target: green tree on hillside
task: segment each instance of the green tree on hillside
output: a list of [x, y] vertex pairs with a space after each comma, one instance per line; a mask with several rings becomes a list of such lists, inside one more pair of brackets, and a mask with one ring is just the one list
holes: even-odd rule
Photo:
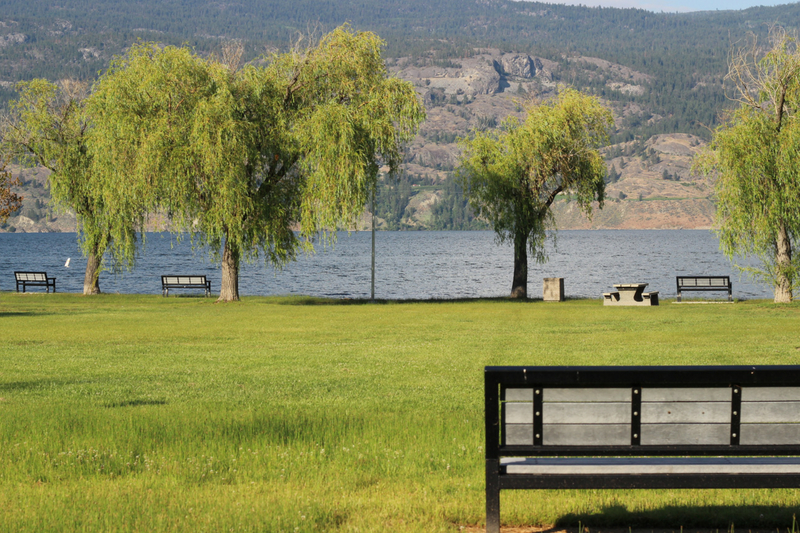
[[[204, 59], [187, 49], [139, 43], [115, 61], [97, 84], [89, 107], [95, 121], [91, 134], [95, 148], [95, 167], [113, 209], [137, 201], [149, 211], [161, 208], [179, 228], [199, 238], [222, 263], [221, 301], [239, 299], [238, 273], [241, 260], [262, 256], [277, 266], [293, 259], [298, 247], [308, 246], [320, 231], [331, 230], [359, 216], [384, 164], [394, 173], [403, 159], [403, 143], [413, 136], [425, 113], [411, 84], [388, 75], [381, 53], [382, 42], [374, 33], [353, 31], [346, 25], [324, 36], [317, 45], [270, 57], [264, 65], [249, 64], [239, 69], [240, 53], [231, 47], [221, 59]], [[299, 226], [301, 239], [293, 230]]]
[[611, 112], [599, 103], [598, 99], [567, 88], [553, 99], [540, 104], [532, 103], [526, 106], [527, 117], [523, 124], [513, 118], [507, 119], [499, 130], [476, 132], [474, 138], [461, 140], [463, 153], [458, 173], [474, 213], [490, 222], [500, 242], [511, 241], [514, 246], [514, 270], [511, 297], [527, 298], [528, 252], [540, 263], [546, 260], [544, 249], [547, 229], [555, 227], [551, 207], [559, 192], [569, 191], [574, 196], [583, 213], [591, 217], [594, 200], [598, 201], [601, 209], [604, 198], [606, 166], [597, 148], [606, 142], [613, 121]]
[[734, 83], [735, 91], [733, 98], [740, 105], [715, 132], [709, 148], [698, 157], [695, 166], [704, 173], [716, 176], [716, 192], [718, 200], [716, 217], [721, 248], [727, 257], [754, 256], [761, 260], [762, 268], [740, 267], [758, 279], [774, 284], [774, 302], [790, 302], [799, 281], [798, 272], [800, 264], [794, 251], [800, 234], [800, 122], [800, 52], [796, 39], [789, 36], [780, 28], [774, 28], [770, 36], [770, 47], [764, 51], [753, 38], [749, 46], [734, 51], [731, 56], [728, 78]]

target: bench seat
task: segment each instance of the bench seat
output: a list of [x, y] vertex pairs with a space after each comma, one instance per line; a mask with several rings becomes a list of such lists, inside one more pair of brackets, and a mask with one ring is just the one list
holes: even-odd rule
[[559, 474], [576, 474], [589, 475], [622, 474], [636, 475], [643, 474], [679, 474], [683, 473], [712, 474], [772, 474], [800, 473], [800, 457], [692, 457], [670, 458], [637, 457], [631, 458], [584, 458], [502, 458], [501, 465], [507, 474], [534, 474], [538, 475]]

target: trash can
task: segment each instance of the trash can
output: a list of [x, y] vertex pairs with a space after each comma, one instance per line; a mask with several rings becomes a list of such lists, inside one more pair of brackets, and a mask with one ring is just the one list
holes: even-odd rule
[[564, 278], [544, 278], [543, 289], [543, 301], [564, 301], [565, 298], [564, 293]]

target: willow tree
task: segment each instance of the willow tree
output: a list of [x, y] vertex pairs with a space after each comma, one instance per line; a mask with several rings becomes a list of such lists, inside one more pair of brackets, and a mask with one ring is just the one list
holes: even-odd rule
[[737, 256], [751, 256], [760, 260], [761, 267], [744, 266], [739, 269], [748, 272], [755, 278], [774, 285], [774, 302], [791, 302], [794, 289], [800, 281], [798, 274], [800, 263], [793, 252], [800, 234], [800, 114], [800, 52], [796, 41], [778, 27], [770, 32], [770, 44], [765, 50], [753, 39], [747, 46], [733, 51], [730, 58], [727, 79], [733, 83], [734, 91], [732, 97], [739, 105], [715, 131], [708, 149], [698, 156], [695, 167], [705, 173], [716, 177], [715, 187], [717, 199], [716, 225], [722, 251], [731, 261]]
[[317, 45], [268, 58], [262, 65], [237, 66], [236, 56], [203, 59], [187, 49], [146, 44], [134, 45], [125, 56], [115, 60], [96, 86], [89, 106], [96, 124], [91, 133], [98, 149], [95, 162], [110, 204], [121, 207], [123, 198], [167, 213], [177, 227], [197, 237], [222, 264], [221, 301], [238, 300], [238, 274], [241, 260], [262, 257], [277, 266], [293, 259], [299, 248], [309, 245], [320, 231], [330, 230], [359, 216], [384, 164], [395, 172], [402, 160], [404, 143], [412, 138], [425, 113], [411, 84], [388, 75], [381, 57], [382, 40], [370, 32], [358, 33], [344, 26], [323, 37]]
[[593, 211], [593, 202], [597, 201], [602, 209], [604, 194], [605, 163], [597, 148], [607, 142], [609, 129], [613, 122], [612, 113], [595, 98], [571, 89], [564, 89], [557, 97], [542, 103], [531, 103], [526, 106], [527, 117], [523, 123], [514, 118], [506, 119], [498, 130], [474, 133], [473, 138], [460, 141], [463, 151], [458, 173], [472, 209], [492, 225], [500, 242], [512, 242], [514, 249], [514, 268], [511, 297], [527, 298], [528, 252], [539, 262], [546, 262], [545, 245], [548, 229], [556, 228], [551, 208], [557, 196], [564, 191], [574, 195], [582, 212], [590, 217]]
[[[88, 144], [89, 117], [86, 111], [87, 85], [78, 82], [64, 81], [57, 85], [42, 79], [16, 84], [19, 98], [9, 103], [8, 113], [2, 125], [2, 149], [6, 155], [28, 165], [40, 165], [50, 170], [49, 181], [51, 196], [61, 207], [73, 210], [77, 218], [82, 249], [87, 258], [83, 293], [88, 294], [99, 294], [99, 275], [102, 269], [104, 253], [112, 237], [104, 203], [97, 190], [92, 173], [92, 152]], [[117, 231], [118, 235], [133, 238], [133, 229], [123, 222], [123, 229]]]

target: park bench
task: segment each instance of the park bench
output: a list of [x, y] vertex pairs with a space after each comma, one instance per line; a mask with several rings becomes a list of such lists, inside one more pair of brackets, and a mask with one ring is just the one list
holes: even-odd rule
[[729, 276], [676, 276], [677, 290], [677, 302], [681, 302], [682, 295], [682, 291], [713, 291], [728, 290], [728, 301], [732, 301], [732, 285]]
[[56, 292], [55, 277], [48, 278], [46, 272], [29, 272], [15, 271], [16, 291], [20, 293], [20, 287], [22, 287], [22, 292], [26, 292], [26, 288], [30, 286], [46, 287], [48, 294], [51, 286], [53, 288], [53, 292]]
[[162, 275], [162, 295], [167, 297], [170, 289], [199, 289], [205, 291], [205, 297], [210, 296], [211, 286], [211, 281], [207, 279], [205, 275]]
[[800, 366], [729, 366], [671, 367], [485, 367], [486, 507], [486, 533], [500, 532], [500, 490], [514, 489], [753, 488], [800, 488], [800, 403]]

